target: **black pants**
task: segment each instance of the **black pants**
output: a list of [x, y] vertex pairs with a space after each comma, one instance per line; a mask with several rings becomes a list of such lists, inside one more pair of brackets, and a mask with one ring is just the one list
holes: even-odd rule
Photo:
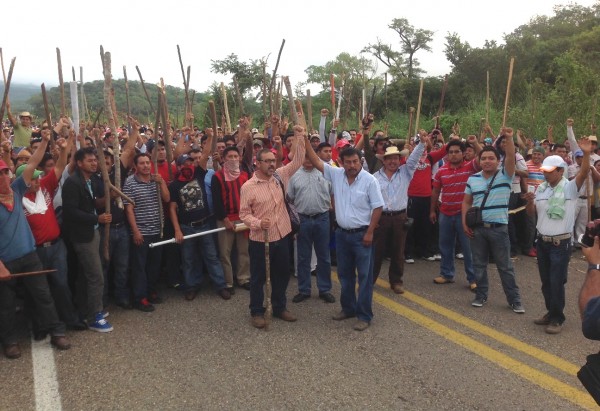
[[428, 257], [432, 256], [432, 242], [431, 238], [432, 232], [432, 225], [429, 216], [431, 197], [409, 197], [407, 209], [407, 215], [414, 220], [412, 227], [408, 232], [405, 247], [405, 254], [406, 258]]

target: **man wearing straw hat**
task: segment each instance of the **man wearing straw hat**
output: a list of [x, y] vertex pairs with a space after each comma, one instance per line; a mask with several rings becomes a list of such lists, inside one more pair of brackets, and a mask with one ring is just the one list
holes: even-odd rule
[[7, 110], [7, 115], [13, 127], [14, 138], [13, 145], [15, 147], [25, 147], [29, 146], [32, 133], [32, 115], [28, 112], [23, 112], [19, 114], [19, 121], [15, 118], [10, 109], [10, 104], [7, 100], [6, 106]]

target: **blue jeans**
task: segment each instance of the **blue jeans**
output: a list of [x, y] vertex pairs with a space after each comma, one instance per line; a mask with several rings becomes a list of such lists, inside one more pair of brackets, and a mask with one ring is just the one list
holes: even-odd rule
[[[274, 315], [278, 315], [285, 311], [287, 302], [286, 297], [286, 292], [289, 281], [290, 274], [289, 265], [289, 245], [290, 237], [289, 235], [279, 240], [269, 243], [270, 280], [272, 289], [271, 298], [272, 306]], [[252, 316], [259, 315], [263, 315], [265, 311], [264, 305], [264, 293], [263, 289], [266, 279], [266, 270], [265, 243], [256, 241], [250, 240], [249, 245], [250, 269], [250, 303], [249, 307]]]
[[462, 218], [460, 213], [456, 215], [449, 216], [440, 212], [439, 217], [439, 246], [441, 257], [440, 273], [444, 278], [451, 279], [455, 278], [455, 252], [456, 236], [458, 236], [464, 257], [464, 263], [467, 280], [470, 284], [475, 281], [475, 274], [473, 268], [473, 262], [469, 240], [465, 234], [462, 227]]
[[537, 252], [538, 268], [542, 284], [541, 288], [550, 322], [557, 322], [561, 324], [565, 321], [564, 311], [565, 303], [565, 285], [567, 281], [568, 271], [568, 266], [571, 254], [571, 239], [560, 240], [559, 245], [554, 245], [553, 242], [545, 242], [538, 238], [537, 245]]
[[132, 284], [134, 301], [139, 302], [142, 298], [147, 298], [149, 294], [156, 292], [156, 287], [158, 280], [160, 271], [161, 259], [162, 254], [160, 249], [150, 249], [148, 244], [160, 241], [160, 234], [143, 236], [144, 241], [142, 245], [138, 246], [132, 243], [130, 249], [130, 255], [132, 278]]
[[505, 295], [509, 304], [520, 303], [521, 301], [518, 287], [516, 283], [515, 274], [510, 255], [510, 243], [507, 224], [501, 226], [492, 228], [478, 227], [473, 230], [474, 236], [470, 242], [473, 261], [473, 265], [477, 287], [477, 298], [487, 299], [488, 295], [489, 284], [487, 270], [490, 254], [492, 255], [499, 273]]
[[317, 259], [316, 277], [319, 294], [330, 292], [332, 286], [331, 281], [331, 264], [329, 246], [329, 212], [325, 212], [312, 218], [300, 214], [300, 230], [297, 237], [297, 245], [298, 261], [297, 265], [298, 285], [299, 294], [311, 295], [311, 268], [310, 266], [313, 244]]
[[109, 278], [109, 271], [111, 264], [113, 267], [113, 278], [115, 290], [114, 291], [116, 302], [125, 303], [129, 302], [130, 296], [130, 292], [128, 284], [129, 255], [130, 241], [129, 231], [126, 225], [118, 227], [111, 226], [110, 230], [109, 245], [109, 252], [110, 262], [104, 258], [104, 243], [105, 231], [102, 227], [100, 230], [101, 239], [100, 244], [100, 253], [104, 275], [104, 305], [108, 306]]
[[[337, 228], [336, 233], [337, 254], [338, 262], [338, 275], [341, 285], [341, 296], [340, 300], [342, 309], [347, 315], [355, 315], [362, 321], [370, 322], [373, 316], [372, 308], [373, 290], [373, 267], [374, 259], [372, 246], [366, 247], [362, 244], [365, 230], [353, 233], [348, 233]], [[355, 290], [358, 275], [358, 297]]]
[[[205, 264], [209, 275], [216, 289], [219, 290], [226, 288], [223, 269], [217, 254], [215, 242], [212, 234], [209, 234], [185, 240], [181, 244], [181, 250], [182, 268], [185, 285], [185, 290], [198, 290], [201, 286], [204, 277], [202, 261]], [[184, 236], [206, 231], [211, 229], [209, 221], [200, 226], [192, 227], [181, 223], [181, 229]]]

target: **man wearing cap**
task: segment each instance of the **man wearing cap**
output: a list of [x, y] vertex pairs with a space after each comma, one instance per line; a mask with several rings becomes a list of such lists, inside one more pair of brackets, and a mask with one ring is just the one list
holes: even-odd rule
[[[0, 342], [3, 346], [5, 356], [10, 359], [20, 358], [21, 353], [17, 340], [18, 335], [15, 326], [15, 318], [16, 280], [9, 280], [11, 273], [33, 272], [43, 270], [42, 265], [36, 253], [35, 240], [26, 219], [23, 209], [23, 198], [31, 183], [36, 167], [43, 155], [43, 150], [39, 150], [31, 158], [19, 177], [11, 184], [10, 170], [5, 162], [0, 159], [0, 281], [0, 329]], [[33, 314], [40, 329], [47, 331], [52, 335], [51, 344], [57, 348], [63, 350], [70, 349], [70, 344], [65, 336], [65, 325], [59, 319], [46, 277], [41, 275], [22, 277], [22, 281], [33, 301], [35, 309]], [[45, 150], [50, 136], [46, 134], [43, 146]]]
[[[487, 270], [490, 255], [492, 255], [502, 282], [503, 289], [510, 307], [514, 312], [520, 314], [525, 312], [521, 302], [520, 292], [516, 282], [514, 270], [510, 255], [510, 242], [508, 232], [508, 205], [515, 168], [515, 146], [513, 138], [513, 129], [504, 127], [501, 131], [506, 140], [505, 149], [505, 161], [501, 164], [499, 153], [491, 146], [484, 147], [479, 154], [479, 164], [482, 170], [475, 174], [471, 175], [467, 181], [462, 207], [462, 223], [464, 232], [470, 239], [476, 283], [476, 296], [471, 305], [475, 307], [482, 307], [487, 301], [489, 285]], [[482, 223], [475, 227], [469, 227], [466, 222], [466, 213], [472, 206], [481, 207]], [[485, 195], [489, 189], [489, 193], [483, 208], [481, 206]]]
[[[207, 192], [204, 180], [207, 173], [206, 167], [211, 150], [203, 150], [197, 166], [194, 165], [193, 159], [187, 155], [180, 156], [177, 160], [178, 171], [176, 179], [169, 185], [170, 199], [169, 212], [174, 227], [176, 243], [181, 244], [182, 271], [185, 283], [185, 299], [191, 301], [195, 299], [203, 281], [203, 263], [206, 267], [209, 275], [218, 294], [225, 300], [231, 299], [231, 295], [227, 288], [222, 267], [218, 257], [215, 243], [213, 237], [208, 235], [187, 239], [182, 237], [211, 229], [209, 221], [211, 214], [207, 198]], [[213, 136], [212, 129], [207, 129], [206, 134], [208, 138], [206, 146], [210, 147]]]
[[579, 191], [587, 178], [590, 166], [589, 159], [593, 144], [586, 138], [579, 140], [579, 146], [583, 153], [581, 160], [581, 167], [575, 178], [569, 181], [564, 175], [567, 165], [563, 158], [555, 155], [547, 157], [540, 168], [544, 172], [545, 182], [540, 185], [535, 193], [527, 193], [524, 197], [527, 201], [527, 210], [528, 214], [537, 213], [538, 219], [537, 228], [538, 232], [537, 251], [538, 268], [542, 285], [542, 289], [547, 313], [533, 322], [538, 325], [546, 325], [545, 331], [549, 334], [557, 334], [561, 332], [562, 325], [565, 320], [564, 310], [565, 302], [565, 289], [564, 285], [567, 281], [568, 269], [571, 253], [571, 244]]
[[9, 120], [13, 126], [13, 132], [14, 136], [13, 147], [28, 147], [32, 134], [32, 115], [28, 112], [23, 112], [19, 114], [19, 121], [15, 118], [11, 111], [11, 107], [10, 102], [7, 101], [6, 105], [7, 111], [7, 115]]
[[405, 225], [407, 218], [406, 210], [408, 201], [407, 190], [416, 168], [418, 162], [426, 147], [428, 137], [425, 133], [420, 136], [420, 142], [410, 155], [405, 164], [400, 166], [401, 154], [396, 146], [388, 146], [383, 155], [383, 167], [373, 174], [379, 184], [384, 203], [383, 209], [379, 223], [374, 233], [374, 257], [373, 282], [375, 283], [379, 275], [381, 267], [387, 248], [391, 245], [391, 259], [388, 272], [389, 285], [396, 294], [403, 294], [404, 252], [405, 241], [407, 232]]
[[321, 143], [320, 136], [317, 134], [313, 134], [310, 138], [310, 142], [314, 150], [316, 151], [318, 147]]

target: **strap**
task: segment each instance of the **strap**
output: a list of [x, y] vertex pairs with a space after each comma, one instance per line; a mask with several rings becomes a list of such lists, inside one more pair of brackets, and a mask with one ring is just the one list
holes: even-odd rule
[[281, 187], [283, 195], [283, 198], [286, 205], [286, 207], [288, 202], [287, 199], [283, 182], [280, 176], [275, 172], [273, 175], [273, 176], [279, 183], [279, 184]]
[[487, 199], [493, 183], [499, 171], [498, 169], [493, 176], [485, 192], [484, 197], [481, 204], [480, 208], [483, 210], [485, 203]]

